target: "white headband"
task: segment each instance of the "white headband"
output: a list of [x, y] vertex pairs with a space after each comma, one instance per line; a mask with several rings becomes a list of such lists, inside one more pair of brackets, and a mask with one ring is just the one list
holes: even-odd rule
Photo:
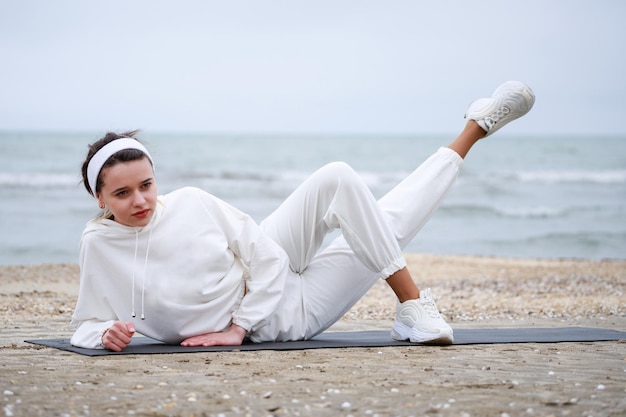
[[148, 158], [153, 165], [152, 159], [146, 148], [141, 143], [134, 139], [128, 138], [120, 138], [110, 142], [97, 151], [88, 163], [87, 174], [88, 182], [94, 196], [95, 198], [96, 191], [97, 179], [102, 167], [112, 155], [122, 150], [129, 149], [134, 149], [142, 151]]

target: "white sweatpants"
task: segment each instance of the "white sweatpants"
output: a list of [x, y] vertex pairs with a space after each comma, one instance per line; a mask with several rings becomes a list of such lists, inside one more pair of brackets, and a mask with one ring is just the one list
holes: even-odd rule
[[[463, 161], [457, 153], [447, 148], [441, 148], [377, 202], [359, 175], [345, 163], [331, 163], [319, 169], [291, 194], [280, 207], [261, 223], [262, 227], [289, 255], [291, 273], [287, 282], [282, 304], [268, 324], [250, 336], [253, 341], [308, 339], [327, 329], [344, 315], [380, 278], [384, 279], [407, 265], [401, 251], [414, 237], [438, 207], [457, 177]], [[339, 227], [341, 234], [320, 252], [326, 234]]]

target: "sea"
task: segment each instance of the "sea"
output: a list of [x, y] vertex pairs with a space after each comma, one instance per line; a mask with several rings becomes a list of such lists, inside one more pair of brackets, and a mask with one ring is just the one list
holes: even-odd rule
[[[517, 258], [543, 258], [626, 259], [626, 136], [510, 136], [499, 134], [480, 143], [472, 150], [455, 185], [437, 212], [407, 248], [405, 252]], [[138, 136], [150, 150], [154, 159], [159, 193], [165, 193], [183, 186], [197, 186], [221, 198], [260, 221], [275, 209], [296, 186], [316, 169], [331, 161], [346, 161], [360, 173], [376, 197], [380, 197], [440, 147], [447, 145], [452, 137], [446, 135], [212, 134], [143, 133]], [[89, 144], [105, 133], [5, 132], [0, 133], [0, 265], [56, 263], [77, 263], [80, 235], [87, 221], [98, 213], [97, 203], [83, 188], [79, 172]]]

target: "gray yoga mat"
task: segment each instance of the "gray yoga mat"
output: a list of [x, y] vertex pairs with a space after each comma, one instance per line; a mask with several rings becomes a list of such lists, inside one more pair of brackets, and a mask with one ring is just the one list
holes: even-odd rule
[[[25, 342], [77, 353], [89, 356], [124, 355], [135, 354], [152, 354], [206, 352], [242, 351], [265, 350], [297, 350], [327, 348], [350, 348], [404, 346], [417, 345], [407, 342], [401, 342], [391, 339], [389, 331], [374, 330], [370, 331], [327, 332], [305, 341], [281, 342], [245, 343], [240, 346], [191, 347], [184, 347], [177, 345], [168, 345], [146, 337], [134, 337], [130, 345], [120, 353], [101, 349], [89, 349], [79, 348], [71, 345], [68, 339], [52, 339], [26, 340]], [[606, 329], [578, 327], [544, 328], [526, 328], [454, 329], [454, 345], [524, 343], [592, 342], [605, 341], [626, 340], [626, 332]]]

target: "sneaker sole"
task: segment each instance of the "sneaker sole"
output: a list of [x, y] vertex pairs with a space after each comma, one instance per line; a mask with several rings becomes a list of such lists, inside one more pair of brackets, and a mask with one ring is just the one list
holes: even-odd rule
[[448, 345], [452, 344], [454, 339], [452, 330], [449, 334], [437, 334], [421, 332], [402, 323], [396, 321], [393, 326], [391, 333], [392, 339], [400, 341], [409, 341], [413, 343], [417, 343], [433, 345]]
[[[472, 120], [483, 120], [487, 115], [492, 114], [505, 107], [513, 111], [491, 126], [486, 135], [489, 136], [497, 131], [509, 123], [525, 115], [531, 110], [534, 105], [535, 99], [534, 93], [530, 87], [523, 83], [518, 81], [509, 81], [499, 86], [494, 92], [491, 98], [477, 99], [486, 101], [483, 107], [482, 107], [473, 114], [468, 115], [466, 111], [465, 118]], [[510, 106], [510, 102], [515, 102], [514, 106]], [[486, 127], [480, 126], [484, 129]]]

